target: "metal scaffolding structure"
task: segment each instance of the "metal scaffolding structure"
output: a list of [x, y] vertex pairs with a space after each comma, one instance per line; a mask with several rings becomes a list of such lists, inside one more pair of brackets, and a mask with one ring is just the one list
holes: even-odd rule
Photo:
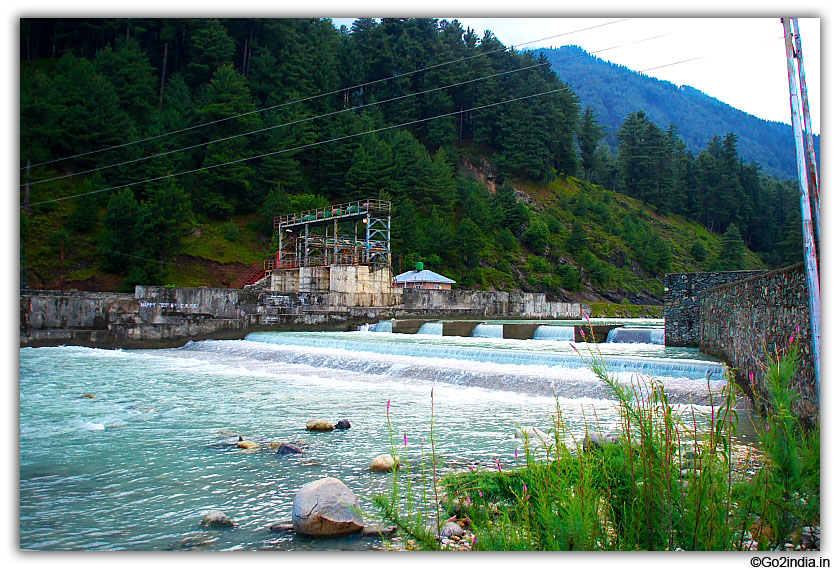
[[391, 263], [391, 201], [364, 199], [278, 217], [273, 222], [279, 238], [279, 248], [275, 259], [266, 262], [265, 270], [336, 265], [366, 265], [389, 267]]

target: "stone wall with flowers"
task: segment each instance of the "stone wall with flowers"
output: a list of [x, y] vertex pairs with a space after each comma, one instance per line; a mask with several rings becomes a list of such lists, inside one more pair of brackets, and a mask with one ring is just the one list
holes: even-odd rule
[[812, 422], [819, 418], [819, 395], [815, 380], [815, 372], [811, 339], [808, 295], [803, 264], [799, 264], [779, 270], [767, 272], [700, 292], [698, 296], [700, 317], [699, 346], [702, 352], [723, 358], [733, 370], [738, 384], [750, 391], [756, 405], [761, 409], [767, 393], [762, 383], [767, 357], [773, 358], [777, 351], [789, 350], [796, 343], [802, 356], [800, 369], [794, 387], [802, 396], [794, 413], [803, 420]]

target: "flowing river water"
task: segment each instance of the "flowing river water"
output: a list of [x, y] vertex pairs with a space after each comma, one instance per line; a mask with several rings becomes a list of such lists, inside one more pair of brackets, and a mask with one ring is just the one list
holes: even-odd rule
[[[434, 390], [434, 435], [441, 469], [514, 467], [523, 442], [513, 437], [517, 425], [551, 430], [557, 405], [574, 437], [596, 430], [610, 431], [616, 427], [617, 413], [610, 391], [582, 359], [595, 347], [621, 383], [639, 373], [659, 379], [677, 408], [710, 411], [709, 391], [718, 391], [725, 381], [723, 365], [697, 351], [646, 343], [574, 344], [550, 333], [549, 340], [511, 340], [489, 337], [443, 337], [431, 326], [432, 334], [405, 335], [381, 332], [270, 332], [249, 334], [244, 340], [191, 342], [179, 349], [109, 350], [78, 347], [20, 348], [20, 547], [35, 550], [163, 550], [193, 548], [216, 550], [303, 550], [370, 549], [382, 539], [354, 536], [336, 539], [316, 539], [268, 531], [269, 524], [290, 519], [294, 495], [303, 484], [325, 476], [338, 477], [357, 494], [368, 522], [381, 521], [370, 497], [391, 487], [391, 476], [368, 470], [372, 458], [396, 445], [399, 455], [415, 466], [429, 454], [430, 423]], [[212, 530], [198, 526], [205, 511], [219, 508], [238, 523], [234, 529]], [[306, 432], [307, 420], [351, 421], [351, 430], [322, 433]], [[306, 452], [301, 455], [278, 456], [268, 446], [269, 442], [296, 441]], [[236, 446], [239, 435], [262, 444], [259, 450], [241, 450]], [[385, 409], [390, 409], [390, 433]]]

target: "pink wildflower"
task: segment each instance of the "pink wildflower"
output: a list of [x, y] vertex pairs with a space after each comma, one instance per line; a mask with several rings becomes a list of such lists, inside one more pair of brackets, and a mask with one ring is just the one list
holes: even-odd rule
[[498, 459], [494, 457], [494, 458], [496, 465], [497, 468], [500, 473], [502, 470], [500, 463]]
[[469, 496], [467, 496], [465, 502], [467, 507], [471, 506], [471, 500]]
[[587, 323], [591, 324], [589, 317], [589, 315], [585, 313], [584, 312], [584, 316], [587, 322]]
[[519, 461], [518, 460], [518, 447], [516, 447], [514, 452], [515, 456], [515, 460]]
[[751, 370], [749, 373], [749, 377], [750, 385], [754, 385], [754, 374]]
[[523, 495], [527, 495], [528, 490], [527, 488], [527, 484], [523, 483]]
[[794, 340], [794, 334], [791, 334], [789, 338], [789, 344], [792, 344]]
[[800, 333], [800, 329], [799, 325], [796, 325], [795, 332], [796, 330], [796, 332], [797, 337]]
[[479, 498], [483, 498], [483, 494], [481, 490], [478, 491]]
[[390, 410], [390, 406], [391, 404], [390, 397], [387, 401], [386, 406], [386, 414], [388, 414]]
[[578, 352], [578, 350], [574, 344], [572, 343], [570, 343], [570, 346], [576, 351], [574, 352]]
[[404, 447], [407, 447], [407, 434], [405, 430], [404, 433]]

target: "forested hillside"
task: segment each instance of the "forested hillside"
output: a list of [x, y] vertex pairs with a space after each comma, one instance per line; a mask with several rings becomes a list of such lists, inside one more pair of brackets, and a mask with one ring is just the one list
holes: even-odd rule
[[[666, 130], [672, 124], [676, 126], [688, 149], [695, 154], [699, 153], [714, 136], [722, 136], [731, 132], [738, 136], [742, 155], [747, 162], [757, 162], [765, 173], [781, 179], [796, 179], [795, 151], [791, 143], [791, 125], [761, 119], [734, 108], [689, 86], [680, 86], [631, 71], [625, 67], [602, 60], [575, 46], [565, 46], [561, 48], [537, 50], [536, 54], [544, 54], [551, 63], [552, 69], [560, 79], [570, 83], [584, 107], [589, 106], [598, 114], [599, 121], [606, 129], [605, 141], [615, 152], [619, 146], [618, 132], [626, 117], [631, 113], [641, 110], [661, 129]], [[815, 136], [816, 153], [819, 158], [820, 136]]]
[[764, 176], [757, 165], [744, 161], [737, 136], [721, 131], [695, 156], [674, 127], [664, 132], [637, 109], [624, 119], [615, 156], [602, 142], [604, 126], [553, 71], [546, 56], [508, 50], [489, 32], [480, 37], [454, 21], [427, 19], [358, 19], [351, 29], [337, 30], [328, 19], [133, 19], [93, 20], [27, 19], [21, 20], [21, 278], [31, 287], [127, 288], [136, 283], [229, 286], [244, 267], [273, 256], [273, 216], [363, 197], [393, 200], [392, 240], [395, 271], [418, 261], [457, 280], [459, 287], [545, 291], [557, 299], [601, 299], [655, 302], [661, 298], [661, 276], [670, 271], [777, 266], [797, 259], [796, 187]]

